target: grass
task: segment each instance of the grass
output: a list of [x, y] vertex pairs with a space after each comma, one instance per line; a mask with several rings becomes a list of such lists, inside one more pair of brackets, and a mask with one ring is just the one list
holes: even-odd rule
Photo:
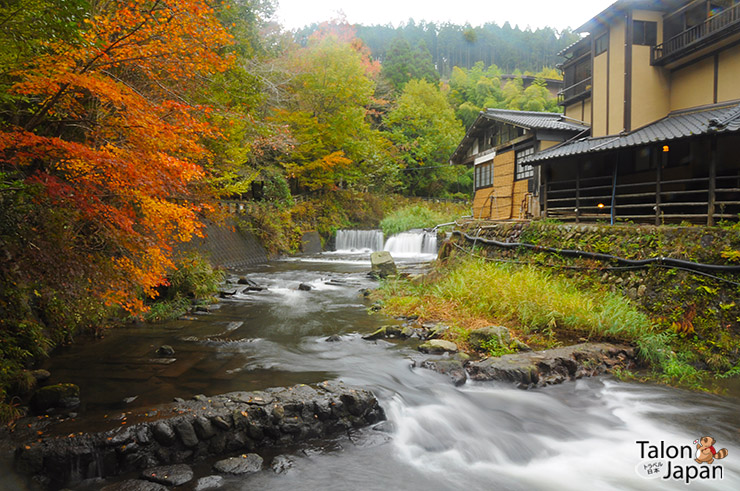
[[[470, 330], [494, 324], [507, 326], [514, 336], [536, 349], [541, 349], [580, 342], [584, 340], [626, 343], [636, 346], [639, 357], [654, 369], [652, 379], [667, 383], [701, 389], [705, 376], [691, 364], [691, 354], [677, 349], [675, 332], [659, 332], [650, 318], [625, 297], [594, 284], [590, 286], [532, 265], [516, 265], [464, 259], [445, 270], [438, 270], [435, 281], [418, 284], [403, 280], [392, 280], [385, 283], [378, 292], [383, 297], [384, 311], [391, 315], [418, 315], [423, 320], [447, 322], [454, 327], [448, 331], [451, 339], [467, 349]], [[493, 357], [513, 351], [513, 347], [483, 344], [482, 350]]]
[[393, 211], [387, 214], [379, 224], [385, 236], [388, 237], [412, 229], [429, 228], [439, 224], [451, 222], [467, 212], [468, 208], [466, 205], [448, 204], [419, 203], [401, 208]]
[[[420, 312], [433, 309], [434, 304], [443, 304], [441, 311], [454, 307], [455, 316], [464, 311], [464, 317], [475, 317], [510, 326], [523, 335], [548, 333], [552, 330], [588, 338], [632, 342], [652, 333], [652, 325], [647, 316], [640, 312], [622, 296], [608, 292], [584, 289], [569, 279], [556, 276], [545, 270], [532, 266], [518, 266], [473, 260], [468, 260], [451, 269], [441, 280], [433, 284], [417, 285], [401, 282], [387, 283], [383, 290], [386, 308], [390, 311], [406, 311], [403, 315], [409, 315], [409, 305]], [[412, 301], [413, 298], [423, 298], [423, 302]], [[421, 308], [420, 303], [429, 304]]]

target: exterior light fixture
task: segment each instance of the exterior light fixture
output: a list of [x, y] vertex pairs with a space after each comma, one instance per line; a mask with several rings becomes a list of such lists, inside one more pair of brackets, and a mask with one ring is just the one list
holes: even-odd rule
[[596, 206], [600, 209], [602, 209], [606, 206], [602, 203], [600, 203]]
[[670, 149], [668, 145], [664, 145], [662, 148], [663, 152], [665, 153], [669, 152]]

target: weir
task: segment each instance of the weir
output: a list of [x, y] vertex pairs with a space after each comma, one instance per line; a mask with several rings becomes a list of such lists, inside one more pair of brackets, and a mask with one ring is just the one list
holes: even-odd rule
[[338, 230], [336, 237], [336, 251], [364, 251], [369, 250], [373, 252], [383, 250], [383, 234], [381, 230]]
[[372, 252], [384, 250], [389, 252], [393, 255], [400, 256], [435, 255], [437, 251], [437, 238], [436, 233], [419, 229], [400, 233], [392, 236], [384, 243], [382, 230], [337, 230], [335, 251], [340, 252]]
[[431, 254], [436, 255], [437, 251], [437, 238], [436, 233], [422, 230], [411, 231], [400, 233], [389, 238], [385, 244], [384, 250], [389, 252], [393, 255], [413, 255], [420, 254], [424, 255]]

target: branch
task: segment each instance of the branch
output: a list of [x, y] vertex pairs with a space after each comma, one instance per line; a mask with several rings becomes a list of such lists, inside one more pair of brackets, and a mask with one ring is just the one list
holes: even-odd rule
[[[49, 111], [61, 98], [66, 92], [69, 87], [69, 82], [61, 85], [57, 92], [43, 104], [39, 112], [23, 127], [27, 131], [32, 131], [35, 127], [39, 125], [42, 119]], [[130, 32], [116, 40], [94, 57], [80, 69], [79, 74], [84, 73], [91, 68], [98, 59], [105, 55], [125, 40], [132, 36], [147, 24], [148, 20], [144, 20], [140, 24], [133, 28]], [[156, 0], [149, 10], [148, 16], [151, 17], [151, 14], [162, 0]]]

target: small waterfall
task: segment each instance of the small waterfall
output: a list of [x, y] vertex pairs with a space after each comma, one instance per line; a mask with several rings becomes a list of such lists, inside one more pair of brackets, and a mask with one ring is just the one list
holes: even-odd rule
[[389, 238], [385, 244], [384, 250], [396, 255], [425, 255], [430, 254], [437, 255], [437, 237], [435, 232], [420, 230], [413, 230], [395, 235]]
[[335, 250], [340, 251], [350, 251], [354, 250], [359, 251], [364, 250], [379, 251], [383, 250], [383, 234], [381, 230], [338, 230], [336, 236], [336, 245]]

